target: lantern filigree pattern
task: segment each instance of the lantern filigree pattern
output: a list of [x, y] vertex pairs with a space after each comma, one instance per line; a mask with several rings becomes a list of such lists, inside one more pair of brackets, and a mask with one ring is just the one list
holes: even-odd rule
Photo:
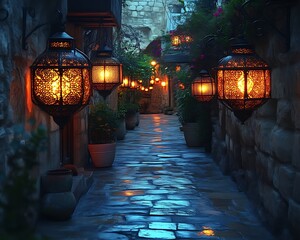
[[[252, 111], [256, 109], [267, 101], [271, 96], [271, 73], [268, 64], [266, 63], [254, 53], [253, 49], [246, 45], [238, 45], [233, 47], [232, 55], [223, 58], [219, 61], [219, 65], [217, 69], [218, 95], [219, 100], [235, 113], [236, 116], [243, 122], [251, 115]], [[243, 117], [243, 111], [247, 114]]]
[[89, 60], [85, 54], [74, 48], [73, 38], [64, 32], [58, 33], [49, 38], [48, 43], [48, 47], [34, 62], [31, 67], [32, 83], [32, 101], [42, 109], [54, 117], [54, 120], [70, 117], [74, 112], [78, 111], [88, 104], [91, 93], [91, 82], [90, 71], [91, 65]]
[[208, 102], [213, 99], [214, 95], [215, 97], [216, 89], [215, 82], [213, 78], [209, 75], [207, 71], [203, 70], [200, 72], [200, 76], [195, 79], [192, 83], [191, 88], [192, 96], [193, 96], [198, 100], [204, 102]]

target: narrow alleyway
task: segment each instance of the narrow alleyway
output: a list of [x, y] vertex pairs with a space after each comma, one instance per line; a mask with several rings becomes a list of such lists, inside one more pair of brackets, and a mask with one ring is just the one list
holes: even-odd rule
[[94, 182], [88, 192], [81, 198], [71, 219], [64, 222], [40, 221], [38, 225], [38, 232], [48, 236], [55, 240], [90, 240], [105, 239], [112, 240], [145, 239], [222, 239], [239, 240], [243, 239], [256, 240], [269, 240], [274, 239], [259, 221], [245, 195], [237, 190], [236, 186], [229, 176], [224, 176], [210, 156], [205, 153], [202, 148], [190, 148], [186, 147], [182, 133], [179, 129], [179, 123], [175, 115], [166, 115], [155, 114], [151, 115], [141, 115], [139, 127], [127, 133], [125, 140], [118, 142], [116, 159], [112, 168], [94, 170]]

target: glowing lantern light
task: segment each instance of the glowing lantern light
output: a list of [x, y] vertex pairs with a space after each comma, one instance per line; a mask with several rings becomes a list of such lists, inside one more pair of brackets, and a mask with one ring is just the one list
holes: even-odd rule
[[32, 101], [44, 111], [51, 115], [56, 123], [62, 128], [72, 114], [80, 110], [89, 103], [91, 92], [91, 77], [90, 73], [91, 65], [87, 56], [76, 48], [74, 44], [74, 39], [65, 32], [59, 32], [48, 38], [47, 48], [34, 62], [31, 67], [31, 73]]
[[104, 48], [103, 50], [97, 51], [93, 51], [92, 56], [92, 76], [93, 88], [98, 91], [100, 95], [101, 95], [105, 98], [117, 87], [122, 84], [122, 65], [117, 59], [112, 57], [112, 50], [108, 48]]
[[162, 81], [161, 84], [162, 87], [166, 87], [166, 81]]
[[216, 89], [214, 79], [209, 75], [207, 71], [203, 70], [200, 72], [200, 76], [195, 79], [192, 83], [191, 88], [192, 95], [198, 100], [200, 101], [207, 102], [213, 99], [214, 95], [215, 97]]
[[252, 48], [248, 45], [243, 43], [244, 44], [238, 44], [232, 47], [232, 54], [221, 59], [218, 66], [217, 71], [218, 93], [218, 99], [227, 107], [234, 112], [235, 115], [242, 123], [251, 116], [252, 112], [265, 103], [271, 96], [271, 75], [269, 65], [257, 56]]
[[180, 45], [181, 44], [181, 40], [179, 35], [175, 35], [171, 37], [171, 42], [172, 46], [175, 46], [176, 47]]

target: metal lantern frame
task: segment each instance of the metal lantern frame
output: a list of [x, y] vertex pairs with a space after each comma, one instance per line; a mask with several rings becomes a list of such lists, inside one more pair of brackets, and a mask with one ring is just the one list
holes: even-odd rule
[[91, 94], [91, 63], [88, 57], [82, 52], [75, 48], [74, 38], [69, 35], [65, 32], [59, 32], [49, 37], [46, 50], [40, 55], [36, 59], [31, 66], [31, 85], [32, 101], [44, 111], [51, 115], [56, 123], [61, 127], [63, 127], [71, 116], [76, 112], [80, 110], [85, 106], [88, 105]]
[[265, 103], [269, 99], [271, 98], [271, 71], [267, 63], [256, 54], [254, 50], [249, 44], [244, 43], [240, 43], [232, 46], [232, 54], [220, 59], [216, 75], [218, 87], [217, 90], [218, 94], [218, 98], [226, 107], [230, 109], [239, 120], [243, 123], [251, 116], [252, 112]]
[[54, 121], [59, 125], [60, 139], [60, 163], [63, 164], [63, 159], [64, 155], [63, 150], [63, 128], [73, 114], [88, 105], [92, 91], [91, 72], [91, 63], [86, 55], [82, 52], [75, 48], [74, 39], [65, 32], [59, 32], [48, 38], [47, 47], [45, 51], [40, 55], [36, 59], [30, 67], [31, 73], [31, 87], [32, 101], [40, 108], [52, 116]]
[[115, 89], [120, 85], [121, 85], [123, 80], [122, 75], [122, 65], [117, 58], [112, 57], [112, 50], [108, 48], [104, 48], [103, 50], [92, 51], [92, 60], [91, 58], [92, 66], [92, 82], [93, 88], [99, 92], [99, 94], [105, 98]]
[[201, 70], [200, 73], [199, 77], [195, 78], [191, 85], [191, 90], [192, 96], [196, 98], [198, 101], [205, 102], [209, 102], [215, 97], [216, 93], [216, 85], [215, 81], [211, 76], [206, 70]]

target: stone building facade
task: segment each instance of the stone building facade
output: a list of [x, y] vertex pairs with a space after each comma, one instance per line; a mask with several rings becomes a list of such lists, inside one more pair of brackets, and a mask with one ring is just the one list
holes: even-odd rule
[[139, 34], [140, 42], [141, 40], [140, 47], [141, 49], [145, 49], [149, 43], [158, 37], [163, 35], [167, 33], [168, 31], [176, 29], [178, 24], [184, 22], [186, 15], [192, 10], [193, 6], [193, 0], [183, 1], [185, 2], [185, 6], [181, 4], [178, 0], [141, 0], [143, 1], [135, 0], [126, 0], [125, 5], [123, 8], [122, 17], [122, 24], [130, 26], [134, 28]]
[[219, 104], [219, 111], [218, 120], [214, 127], [213, 155], [225, 174], [231, 174], [241, 190], [246, 192], [250, 199], [254, 201], [263, 219], [284, 239], [292, 239], [288, 232], [297, 237], [294, 239], [299, 239], [300, 233], [299, 227], [300, 217], [300, 120], [300, 53], [299, 45], [300, 33], [299, 27], [300, 19], [299, 13], [300, 9], [300, 4], [295, 1], [291, 7], [289, 27], [289, 19], [283, 6], [275, 8], [273, 15], [277, 17], [275, 27], [286, 33], [285, 37], [274, 31], [273, 26], [268, 26], [271, 31], [257, 48], [258, 54], [270, 64], [272, 71], [272, 98], [258, 110], [254, 112], [252, 117], [242, 125], [231, 112]]

